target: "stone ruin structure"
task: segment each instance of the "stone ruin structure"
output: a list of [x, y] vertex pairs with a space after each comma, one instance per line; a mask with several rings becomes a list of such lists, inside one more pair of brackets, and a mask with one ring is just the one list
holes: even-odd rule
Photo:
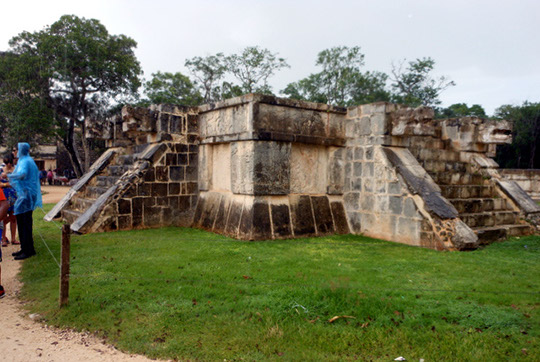
[[321, 104], [251, 94], [214, 104], [192, 107], [161, 105], [144, 108], [124, 107], [121, 115], [104, 123], [87, 121], [87, 137], [105, 139], [109, 148], [59, 203], [45, 216], [46, 221], [60, 216], [78, 233], [157, 227], [173, 225], [199, 228], [245, 240], [277, 239], [352, 233], [440, 250], [468, 250], [511, 236], [532, 234], [536, 229], [540, 208], [515, 182], [504, 179], [492, 158], [497, 144], [512, 142], [509, 122], [469, 118], [435, 120], [433, 110], [425, 107], [415, 109], [388, 103], [375, 103], [345, 109]]

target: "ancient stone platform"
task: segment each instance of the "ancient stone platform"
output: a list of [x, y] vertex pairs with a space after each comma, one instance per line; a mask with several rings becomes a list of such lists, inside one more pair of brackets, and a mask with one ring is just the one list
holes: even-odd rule
[[504, 179], [492, 158], [497, 144], [511, 142], [509, 122], [469, 118], [433, 120], [433, 110], [423, 107], [415, 109], [388, 103], [367, 104], [349, 109], [253, 94], [218, 103], [195, 107], [163, 105], [141, 108], [126, 107], [119, 116], [104, 122], [87, 121], [87, 137], [107, 139], [108, 150], [58, 205], [46, 216], [47, 220], [60, 216], [72, 224], [72, 230], [80, 233], [173, 225], [197, 227], [244, 240], [277, 239], [352, 233], [441, 250], [466, 250], [514, 235], [523, 235], [535, 232], [540, 209], [517, 183]]

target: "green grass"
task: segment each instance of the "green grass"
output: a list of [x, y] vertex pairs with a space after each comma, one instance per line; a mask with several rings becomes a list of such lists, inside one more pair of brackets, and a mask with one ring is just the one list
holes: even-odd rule
[[[392, 360], [399, 356], [413, 360], [538, 360], [540, 353], [540, 237], [526, 237], [492, 245], [473, 252], [440, 252], [355, 236], [347, 236], [262, 242], [242, 242], [198, 230], [175, 228], [72, 236], [70, 305], [64, 309], [58, 309], [58, 267], [41, 239], [41, 235], [58, 261], [60, 253], [60, 231], [56, 225], [41, 221], [43, 212], [35, 211], [35, 239], [38, 256], [25, 261], [22, 273], [24, 283], [23, 298], [29, 300], [29, 310], [43, 315], [48, 324], [95, 332], [121, 349], [155, 358], [218, 360], [275, 360]], [[355, 318], [342, 318], [330, 323], [333, 316], [347, 316]]]

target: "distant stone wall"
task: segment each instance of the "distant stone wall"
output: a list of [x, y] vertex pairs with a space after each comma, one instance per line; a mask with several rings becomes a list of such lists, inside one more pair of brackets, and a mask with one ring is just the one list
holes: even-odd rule
[[514, 181], [536, 201], [540, 201], [540, 169], [500, 169], [499, 171], [506, 179]]

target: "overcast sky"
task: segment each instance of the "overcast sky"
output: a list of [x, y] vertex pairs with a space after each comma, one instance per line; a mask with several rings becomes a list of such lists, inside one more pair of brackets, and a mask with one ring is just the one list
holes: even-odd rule
[[100, 20], [112, 34], [124, 34], [138, 41], [136, 53], [147, 78], [155, 71], [188, 72], [183, 66], [186, 58], [209, 55], [219, 52], [237, 53], [247, 46], [260, 45], [286, 58], [291, 68], [279, 72], [271, 81], [275, 92], [317, 70], [314, 64], [317, 52], [335, 46], [360, 46], [365, 56], [365, 70], [390, 72], [392, 62], [429, 56], [436, 61], [435, 74], [447, 76], [458, 84], [442, 94], [441, 98], [445, 106], [455, 103], [481, 104], [489, 114], [502, 104], [519, 104], [526, 100], [540, 103], [540, 0], [452, 0], [395, 0], [360, 1], [330, 0], [323, 1], [237, 0], [89, 0], [5, 1], [1, 3], [0, 24], [0, 50], [9, 50], [8, 40], [22, 31], [38, 31], [58, 20], [61, 15], [68, 14]]

